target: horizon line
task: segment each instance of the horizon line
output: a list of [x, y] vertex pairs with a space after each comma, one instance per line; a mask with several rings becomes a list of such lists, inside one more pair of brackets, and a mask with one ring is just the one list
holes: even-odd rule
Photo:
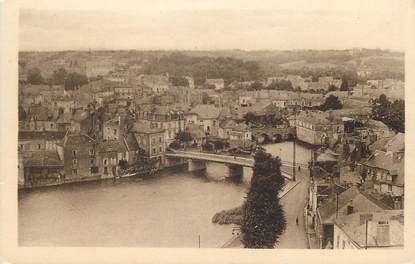
[[278, 51], [282, 52], [291, 51], [348, 51], [356, 49], [367, 50], [375, 50], [391, 52], [405, 53], [405, 49], [380, 48], [378, 47], [374, 48], [360, 47], [353, 47], [349, 48], [341, 48], [337, 49], [333, 48], [322, 49], [310, 48], [285, 49], [241, 49], [237, 48], [229, 49], [174, 49], [170, 48], [162, 49], [137, 49], [133, 48], [129, 49], [125, 48], [115, 49], [100, 48], [94, 49], [60, 49], [55, 50], [51, 49], [47, 50], [18, 50], [19, 54], [21, 52], [89, 52], [95, 51], [93, 52], [102, 51], [152, 51], [152, 52], [156, 51], [160, 52], [179, 51], [177, 52], [184, 51], [195, 51], [204, 52], [227, 51], [232, 51], [255, 52], [272, 52]]

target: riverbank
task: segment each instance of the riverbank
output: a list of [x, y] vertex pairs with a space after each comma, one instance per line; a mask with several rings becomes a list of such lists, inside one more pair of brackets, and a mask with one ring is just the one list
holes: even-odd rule
[[39, 188], [55, 187], [57, 186], [75, 184], [91, 182], [104, 181], [117, 181], [122, 179], [133, 178], [147, 178], [152, 176], [156, 176], [159, 174], [168, 170], [174, 170], [183, 168], [185, 166], [185, 162], [181, 164], [176, 164], [172, 166], [165, 166], [161, 168], [155, 169], [151, 171], [141, 171], [137, 173], [133, 173], [122, 175], [117, 176], [109, 177], [96, 176], [82, 177], [75, 179], [70, 180], [61, 179], [56, 181], [48, 182], [39, 182], [35, 184], [30, 184], [24, 185], [18, 184], [18, 190], [27, 190]]
[[[242, 206], [238, 207], [221, 211], [215, 214], [212, 218], [212, 223], [219, 224], [219, 225], [230, 224], [240, 225], [242, 218]], [[296, 180], [298, 181], [291, 181], [286, 184], [283, 188], [283, 190], [279, 195], [280, 200], [282, 198], [302, 181], [300, 180]]]

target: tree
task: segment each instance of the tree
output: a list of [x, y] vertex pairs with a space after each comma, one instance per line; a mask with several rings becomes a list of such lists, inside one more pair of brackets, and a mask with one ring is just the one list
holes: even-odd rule
[[340, 91], [349, 91], [349, 85], [348, 80], [345, 76], [344, 78], [343, 76], [342, 81], [340, 88]]
[[405, 131], [405, 102], [402, 100], [395, 100], [394, 102], [390, 102], [386, 96], [382, 94], [372, 102], [372, 113], [373, 119], [380, 121], [384, 123], [389, 127], [396, 131], [404, 133]]
[[65, 81], [67, 75], [67, 71], [63, 68], [59, 68], [59, 69], [54, 71], [52, 75], [53, 84], [59, 85], [63, 85]]
[[343, 106], [341, 102], [338, 98], [337, 96], [331, 95], [327, 97], [325, 101], [320, 107], [321, 110], [323, 111], [332, 110], [341, 109]]
[[334, 85], [329, 85], [328, 90], [329, 92], [334, 91], [338, 90], [336, 89], [338, 88]]
[[70, 72], [72, 73], [68, 73], [66, 77], [64, 82], [64, 86], [65, 90], [75, 90], [79, 89], [82, 85], [84, 85], [88, 83], [88, 78], [84, 75], [74, 72]]
[[249, 89], [250, 90], [259, 90], [264, 89], [264, 85], [260, 82], [258, 81], [253, 82], [250, 86]]
[[257, 116], [252, 112], [247, 112], [244, 116], [245, 123], [248, 125], [255, 123], [257, 120]]
[[180, 142], [187, 144], [187, 143], [192, 141], [193, 139], [193, 138], [189, 132], [185, 131], [180, 131], [180, 132], [176, 134], [175, 139], [179, 141]]
[[35, 85], [43, 84], [44, 80], [41, 74], [41, 73], [40, 69], [35, 67], [28, 70], [27, 79], [28, 83]]
[[251, 186], [244, 203], [242, 207], [242, 220], [240, 225], [244, 247], [249, 248], [274, 248], [277, 242], [279, 237], [285, 229], [286, 225], [286, 220], [283, 208], [278, 197], [278, 195], [282, 188], [284, 183], [284, 179], [281, 175], [280, 167], [281, 165], [279, 158], [273, 158], [270, 153], [266, 153], [263, 149], [259, 149], [255, 155], [255, 164], [253, 170], [253, 174], [251, 182]]

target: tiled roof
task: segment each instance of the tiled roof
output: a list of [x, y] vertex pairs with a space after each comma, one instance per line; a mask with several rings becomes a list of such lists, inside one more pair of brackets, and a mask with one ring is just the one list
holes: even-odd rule
[[27, 116], [28, 120], [32, 119], [32, 118], [37, 120], [40, 121], [49, 121], [52, 119], [52, 115], [47, 107], [40, 105], [33, 105], [29, 107], [29, 108]]
[[72, 120], [77, 121], [82, 121], [88, 118], [89, 117], [89, 113], [86, 111], [82, 110], [78, 110], [73, 114], [72, 119]]
[[[376, 209], [377, 210], [382, 210], [388, 207], [383, 206], [382, 207], [380, 203], [376, 203], [362, 194], [357, 186], [353, 186], [338, 195], [338, 209], [342, 208], [348, 204], [352, 199], [356, 211], [368, 211]], [[326, 200], [319, 208], [320, 215], [324, 223], [325, 222], [331, 222], [336, 214], [336, 209], [337, 205], [336, 198], [330, 200]]]
[[200, 104], [198, 105], [192, 109], [191, 109], [189, 113], [193, 114], [197, 114], [200, 119], [218, 119], [222, 111], [222, 108], [215, 107], [214, 105], [208, 104]]
[[131, 130], [131, 132], [136, 133], [144, 133], [149, 134], [158, 133], [162, 133], [164, 130], [160, 128], [152, 128], [149, 124], [140, 122], [135, 122], [137, 123], [134, 123], [133, 127]]
[[315, 125], [328, 125], [332, 123], [327, 119], [327, 114], [323, 112], [315, 112], [307, 111], [309, 112], [304, 111], [302, 112], [300, 112], [296, 117], [297, 120], [300, 120], [304, 122], [311, 123]]
[[84, 134], [68, 134], [66, 139], [64, 143], [64, 145], [80, 145], [84, 144], [93, 143], [95, 142], [95, 140], [88, 136]]
[[403, 161], [404, 163], [404, 157], [399, 157], [395, 160], [393, 152], [388, 151], [386, 152], [378, 150], [377, 150], [365, 161], [361, 163], [370, 167], [374, 167], [379, 168], [393, 172], [397, 172]]
[[125, 137], [124, 136], [126, 146], [129, 151], [136, 151], [140, 148], [139, 147], [138, 143], [133, 133], [127, 133]]
[[118, 140], [105, 140], [107, 141], [102, 141], [97, 144], [97, 149], [99, 153], [108, 152], [118, 152], [116, 153], [126, 152], [127, 150], [123, 140], [122, 141]]
[[34, 140], [38, 139], [53, 140], [61, 140], [65, 137], [66, 131], [19, 131], [18, 134], [18, 139], [21, 140]]
[[56, 123], [71, 123], [72, 115], [71, 113], [63, 113], [61, 114], [60, 114], [56, 120]]
[[[336, 219], [335, 224], [357, 244], [362, 248], [366, 246], [366, 238], [368, 247], [389, 247], [394, 246], [401, 247], [404, 243], [404, 225], [403, 227], [404, 218], [402, 210], [383, 210], [379, 211], [372, 211], [355, 213]], [[379, 222], [387, 223], [388, 228], [383, 229], [378, 229]], [[368, 221], [367, 232], [366, 231], [366, 221], [365, 217], [369, 217]], [[379, 235], [383, 237], [388, 239], [382, 239]], [[385, 233], [378, 233], [380, 232], [387, 232]]]
[[39, 167], [58, 166], [63, 166], [63, 162], [59, 157], [58, 153], [55, 151], [26, 151], [24, 152], [23, 153], [23, 163], [25, 167]]

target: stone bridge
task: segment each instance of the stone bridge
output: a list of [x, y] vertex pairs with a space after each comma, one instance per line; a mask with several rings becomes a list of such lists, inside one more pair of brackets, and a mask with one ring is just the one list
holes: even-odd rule
[[[254, 166], [254, 159], [245, 157], [225, 155], [221, 154], [213, 154], [200, 152], [182, 151], [175, 151], [173, 152], [166, 152], [165, 157], [168, 159], [176, 158], [183, 159], [188, 161], [188, 167], [189, 171], [194, 171], [206, 169], [209, 174], [216, 175], [215, 179], [222, 180], [229, 177], [242, 176], [243, 182], [250, 182], [252, 175], [252, 169]], [[292, 180], [292, 174], [281, 169], [282, 176], [288, 179]], [[292, 164], [282, 162], [283, 168], [292, 167]], [[219, 170], [224, 172], [217, 175]]]
[[277, 128], [269, 127], [265, 127], [261, 128], [253, 128], [252, 131], [252, 136], [254, 140], [258, 143], [279, 142], [283, 141], [284, 140], [290, 140], [294, 138], [295, 134], [295, 127], [275, 127]]

